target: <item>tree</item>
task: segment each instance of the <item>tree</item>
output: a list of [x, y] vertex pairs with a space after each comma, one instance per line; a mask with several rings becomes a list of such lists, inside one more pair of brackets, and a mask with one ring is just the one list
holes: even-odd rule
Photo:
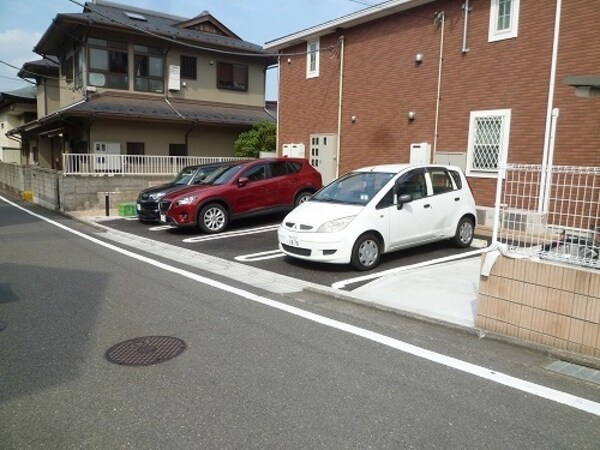
[[265, 120], [256, 124], [249, 130], [240, 134], [234, 144], [235, 155], [239, 157], [246, 157], [255, 158], [259, 157], [259, 152], [276, 152], [276, 126], [275, 124]]

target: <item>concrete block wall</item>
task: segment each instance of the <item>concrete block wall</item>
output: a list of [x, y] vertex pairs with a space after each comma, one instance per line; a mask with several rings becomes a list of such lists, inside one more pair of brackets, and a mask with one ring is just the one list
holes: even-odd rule
[[116, 209], [119, 203], [127, 203], [134, 202], [142, 189], [169, 181], [170, 178], [151, 176], [115, 176], [98, 177], [92, 176], [77, 176], [59, 177], [61, 199], [60, 206], [61, 211], [66, 212], [105, 208], [105, 193], [108, 193], [109, 209]]
[[600, 358], [600, 271], [545, 262], [520, 259], [512, 259], [500, 256], [495, 264], [489, 277], [481, 277], [476, 326], [485, 331], [493, 332], [561, 350], [596, 358]]
[[50, 210], [58, 210], [60, 205], [59, 202], [58, 179], [59, 176], [55, 170], [39, 168], [35, 167], [30, 169], [31, 175], [31, 183], [29, 189], [26, 189], [33, 192], [33, 202], [38, 205]]
[[9, 192], [19, 194], [31, 188], [31, 172], [29, 169], [17, 164], [0, 162], [0, 189]]

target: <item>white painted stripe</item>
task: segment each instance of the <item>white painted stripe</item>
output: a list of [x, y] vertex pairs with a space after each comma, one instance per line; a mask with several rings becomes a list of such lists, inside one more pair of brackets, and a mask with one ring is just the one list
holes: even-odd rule
[[595, 402], [560, 391], [527, 381], [435, 352], [392, 338], [364, 329], [278, 302], [200, 275], [159, 262], [92, 237], [47, 218], [32, 212], [0, 196], [1, 200], [29, 214], [77, 236], [116, 252], [161, 269], [253, 301], [308, 320], [369, 340], [417, 357], [436, 363], [509, 387], [561, 404], [595, 415], [600, 417], [600, 403]]
[[258, 261], [277, 258], [283, 257], [284, 253], [279, 250], [273, 250], [251, 254], [236, 256], [234, 259], [238, 261], [247, 262]]
[[279, 228], [279, 225], [271, 225], [269, 226], [259, 227], [228, 232], [211, 235], [205, 235], [189, 238], [183, 240], [184, 243], [191, 243], [223, 239], [253, 234], [263, 233], [273, 231]]
[[367, 275], [339, 281], [332, 284], [331, 287], [337, 289], [341, 289], [350, 284], [367, 281], [379, 278], [383, 276], [390, 275], [414, 269], [450, 261], [462, 259], [478, 255], [487, 251], [487, 246], [486, 248], [458, 254], [431, 260], [429, 260], [419, 263], [411, 265], [403, 266], [379, 272], [375, 272]]
[[157, 226], [149, 228], [149, 231], [161, 231], [169, 229], [176, 228], [175, 226], [171, 225], [159, 225], [161, 226]]

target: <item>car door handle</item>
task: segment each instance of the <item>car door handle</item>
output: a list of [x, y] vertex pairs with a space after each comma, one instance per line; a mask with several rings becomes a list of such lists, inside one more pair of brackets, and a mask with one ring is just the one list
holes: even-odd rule
[[430, 204], [426, 204], [425, 203], [424, 208], [427, 209], [431, 208], [431, 205]]
[[456, 202], [460, 201], [460, 197], [457, 197], [453, 200]]

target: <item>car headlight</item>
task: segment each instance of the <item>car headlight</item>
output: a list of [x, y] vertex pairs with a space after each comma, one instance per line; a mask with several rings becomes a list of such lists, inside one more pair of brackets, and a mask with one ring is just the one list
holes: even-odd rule
[[198, 197], [197, 195], [195, 195], [191, 196], [185, 197], [175, 201], [175, 205], [179, 206], [184, 205], [188, 205], [193, 203]]
[[160, 193], [154, 193], [149, 195], [149, 198], [157, 201], [164, 197], [167, 194], [163, 192], [158, 192]]
[[317, 232], [337, 232], [342, 230], [353, 220], [355, 216], [350, 216], [346, 217], [337, 219], [327, 222], [320, 226]]

